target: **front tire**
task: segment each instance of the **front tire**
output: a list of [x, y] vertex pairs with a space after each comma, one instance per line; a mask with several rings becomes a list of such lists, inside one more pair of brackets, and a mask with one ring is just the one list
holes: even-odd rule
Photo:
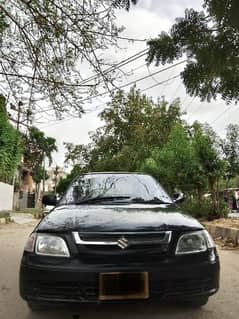
[[28, 306], [32, 312], [38, 312], [43, 311], [47, 308], [46, 305], [43, 304], [39, 302], [35, 302], [29, 301], [28, 304]]
[[187, 303], [190, 307], [195, 308], [199, 308], [207, 304], [208, 300], [208, 297], [199, 297], [201, 298], [196, 298], [188, 301], [188, 303]]

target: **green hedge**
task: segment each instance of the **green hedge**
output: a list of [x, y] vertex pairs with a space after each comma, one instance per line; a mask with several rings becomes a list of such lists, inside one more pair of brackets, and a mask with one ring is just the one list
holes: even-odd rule
[[219, 205], [219, 211], [216, 213], [213, 212], [212, 207], [212, 203], [210, 197], [209, 199], [204, 198], [200, 201], [197, 199], [193, 198], [189, 198], [179, 205], [182, 209], [184, 211], [188, 214], [196, 218], [209, 219], [214, 219], [228, 216], [229, 210], [227, 207], [227, 203], [226, 203], [222, 200], [220, 200]]

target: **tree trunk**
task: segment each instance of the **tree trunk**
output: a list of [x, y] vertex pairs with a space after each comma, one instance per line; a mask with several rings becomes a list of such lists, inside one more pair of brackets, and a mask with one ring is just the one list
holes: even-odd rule
[[208, 178], [209, 188], [212, 195], [212, 211], [209, 217], [209, 219], [213, 219], [217, 216], [218, 212], [218, 207], [217, 192], [215, 188], [217, 179], [214, 177], [209, 176]]
[[201, 186], [197, 186], [197, 194], [199, 203], [201, 203], [202, 200], [203, 190]]
[[229, 188], [229, 183], [231, 179], [229, 176], [226, 181], [226, 189]]
[[39, 196], [40, 184], [41, 183], [36, 183], [35, 194], [35, 207], [38, 207]]

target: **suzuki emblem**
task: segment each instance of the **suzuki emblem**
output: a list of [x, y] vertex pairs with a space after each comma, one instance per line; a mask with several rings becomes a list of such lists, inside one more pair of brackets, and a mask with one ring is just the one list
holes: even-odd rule
[[126, 249], [127, 248], [129, 244], [128, 245], [128, 241], [125, 237], [121, 237], [117, 242], [118, 246], [122, 249]]

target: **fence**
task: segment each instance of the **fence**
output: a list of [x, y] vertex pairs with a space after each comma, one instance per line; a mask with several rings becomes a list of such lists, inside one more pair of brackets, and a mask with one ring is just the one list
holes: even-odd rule
[[13, 206], [13, 185], [11, 185], [0, 182], [0, 211], [5, 211], [12, 210]]

